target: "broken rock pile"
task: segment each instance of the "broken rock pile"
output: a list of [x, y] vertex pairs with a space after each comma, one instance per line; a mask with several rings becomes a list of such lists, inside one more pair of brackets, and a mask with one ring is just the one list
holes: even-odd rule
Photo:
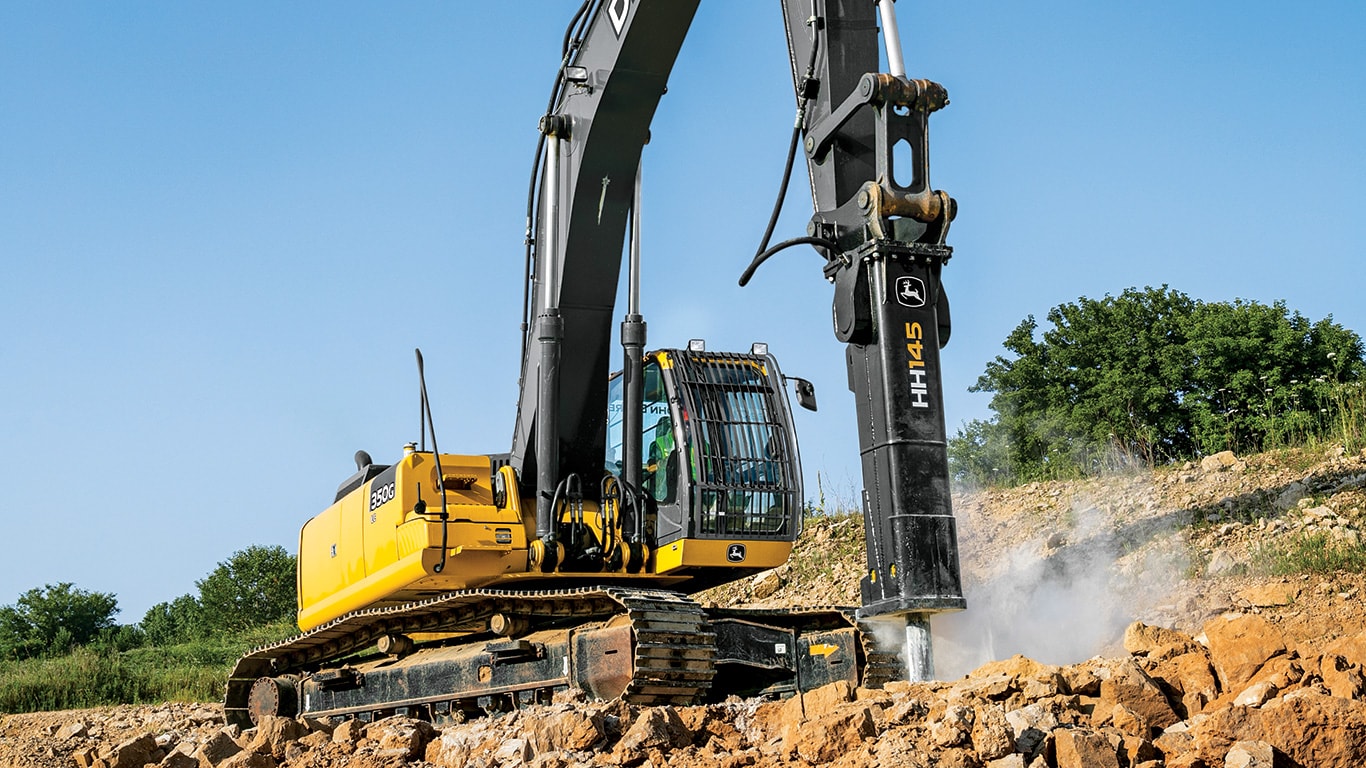
[[567, 698], [552, 704], [445, 726], [399, 716], [371, 723], [270, 719], [247, 731], [223, 726], [220, 711], [206, 704], [10, 716], [0, 722], [0, 764], [22, 768], [56, 766], [87, 768], [378, 768], [625, 767], [741, 768], [745, 766], [823, 765], [859, 768], [890, 765], [977, 768], [1185, 768], [1358, 767], [1366, 762], [1366, 636], [1345, 637], [1309, 655], [1261, 616], [1241, 612], [1213, 618], [1197, 636], [1135, 622], [1124, 635], [1125, 658], [1098, 658], [1068, 666], [1045, 665], [1021, 656], [988, 664], [955, 682], [892, 683], [882, 691], [837, 684], [782, 701], [734, 700], [708, 706], [645, 708]]

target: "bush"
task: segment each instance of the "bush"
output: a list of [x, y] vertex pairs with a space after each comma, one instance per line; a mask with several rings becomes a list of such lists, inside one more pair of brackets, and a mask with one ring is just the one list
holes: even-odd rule
[[993, 419], [966, 424], [948, 445], [952, 470], [960, 480], [1019, 482], [1076, 477], [1111, 468], [1172, 462], [1228, 450], [1247, 452], [1286, 447], [1328, 437], [1339, 438], [1350, 448], [1361, 439], [1361, 380], [1366, 371], [1361, 337], [1326, 318], [1313, 323], [1279, 302], [1269, 306], [1250, 301], [1200, 302], [1164, 286], [1060, 305], [1049, 311], [1042, 335], [1032, 315], [1019, 324], [1003, 343], [1012, 357], [996, 356], [971, 390], [992, 393]]
[[196, 585], [200, 592], [198, 600], [198, 619], [208, 631], [234, 633], [294, 617], [296, 607], [295, 558], [281, 547], [253, 546], [235, 553]]
[[203, 625], [199, 603], [193, 596], [186, 594], [170, 602], [165, 602], [154, 605], [147, 611], [139, 625], [146, 636], [148, 644], [160, 646], [170, 645], [189, 641], [202, 636], [206, 633]]
[[114, 626], [113, 616], [118, 612], [117, 601], [113, 594], [90, 592], [75, 588], [72, 583], [67, 582], [26, 591], [14, 605], [0, 608], [0, 658], [21, 659], [47, 655], [62, 655], [75, 647], [89, 643]]

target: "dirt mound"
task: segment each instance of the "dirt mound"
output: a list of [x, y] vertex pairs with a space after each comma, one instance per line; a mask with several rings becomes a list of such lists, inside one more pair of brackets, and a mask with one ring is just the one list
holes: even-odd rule
[[[1152, 473], [962, 494], [955, 499], [970, 611], [934, 620], [940, 676], [953, 682], [893, 685], [878, 691], [832, 686], [785, 701], [734, 700], [710, 706], [645, 708], [565, 698], [553, 704], [441, 728], [406, 718], [339, 725], [275, 719], [245, 732], [226, 726], [216, 705], [176, 704], [6, 716], [0, 722], [0, 766], [102, 768], [340, 768], [504, 766], [678, 766], [704, 768], [780, 765], [989, 767], [1354, 766], [1366, 764], [1366, 611], [1360, 602], [1364, 576], [1349, 571], [1310, 576], [1265, 576], [1268, 561], [1294, 541], [1358, 544], [1366, 506], [1366, 456], [1302, 452], [1242, 458], [1232, 456]], [[862, 556], [862, 524], [853, 517], [812, 519], [789, 565], [702, 595], [715, 603], [780, 606], [856, 603]]]

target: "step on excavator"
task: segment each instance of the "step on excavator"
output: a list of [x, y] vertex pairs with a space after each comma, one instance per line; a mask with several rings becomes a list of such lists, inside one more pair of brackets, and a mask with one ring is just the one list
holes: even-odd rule
[[[804, 150], [814, 208], [806, 235], [770, 245], [783, 194], [741, 285], [772, 255], [799, 245], [816, 250], [833, 291], [833, 331], [844, 344], [859, 428], [867, 557], [859, 607], [750, 609], [704, 606], [689, 595], [784, 564], [801, 530], [804, 496], [788, 384], [803, 407], [816, 408], [811, 384], [783, 374], [764, 344], [743, 352], [711, 351], [702, 342], [648, 352], [640, 301], [640, 158], [654, 114], [700, 0], [586, 0], [570, 22], [538, 144], [528, 197], [527, 266], [519, 404], [509, 453], [492, 455], [445, 454], [437, 446], [420, 351], [417, 357], [423, 418], [419, 437], [391, 464], [379, 464], [363, 451], [330, 507], [303, 525], [298, 549], [298, 636], [245, 653], [226, 682], [225, 718], [246, 728], [270, 715], [367, 720], [400, 713], [440, 722], [544, 701], [566, 689], [643, 704], [693, 704], [735, 695], [782, 696], [839, 681], [869, 687], [932, 676], [929, 616], [964, 608], [950, 496], [938, 355], [949, 334], [949, 306], [940, 282], [956, 202], [928, 184], [928, 117], [948, 103], [942, 85], [906, 77], [892, 0], [781, 0], [798, 111], [781, 189], [786, 189], [797, 150]], [[623, 261], [627, 263], [626, 311], [618, 329], [624, 370], [609, 374], [617, 288]]]

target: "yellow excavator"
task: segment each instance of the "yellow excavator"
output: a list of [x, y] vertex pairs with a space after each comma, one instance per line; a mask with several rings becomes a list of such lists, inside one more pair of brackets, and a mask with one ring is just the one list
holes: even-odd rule
[[[743, 352], [710, 351], [702, 341], [649, 352], [639, 303], [640, 157], [652, 117], [700, 0], [586, 0], [571, 21], [540, 139], [528, 203], [529, 226], [521, 392], [510, 452], [492, 455], [444, 454], [438, 449], [420, 351], [417, 356], [423, 419], [420, 437], [388, 465], [358, 451], [356, 472], [340, 485], [332, 505], [302, 526], [298, 556], [299, 636], [244, 654], [227, 681], [227, 721], [247, 726], [271, 715], [369, 719], [399, 713], [437, 720], [546, 700], [563, 688], [641, 703], [687, 704], [730, 695], [781, 695], [843, 680], [867, 686], [930, 675], [929, 615], [963, 607], [948, 480], [938, 354], [948, 335], [948, 304], [938, 277], [952, 250], [944, 243], [957, 204], [928, 185], [928, 115], [948, 103], [942, 86], [905, 76], [892, 0], [782, 0], [798, 111], [782, 185], [786, 188], [797, 149], [804, 147], [815, 209], [806, 235], [769, 246], [781, 200], [741, 285], [772, 255], [799, 244], [815, 248], [834, 291], [834, 331], [844, 343], [860, 431], [868, 560], [859, 608], [765, 610], [704, 607], [688, 595], [782, 565], [800, 532], [804, 500], [799, 453], [786, 386], [793, 384], [800, 405], [816, 408], [810, 383], [785, 376], [763, 343]], [[608, 374], [622, 250], [628, 250], [626, 311], [619, 327], [624, 370]], [[871, 621], [892, 621], [905, 641], [890, 644], [866, 628]]]

